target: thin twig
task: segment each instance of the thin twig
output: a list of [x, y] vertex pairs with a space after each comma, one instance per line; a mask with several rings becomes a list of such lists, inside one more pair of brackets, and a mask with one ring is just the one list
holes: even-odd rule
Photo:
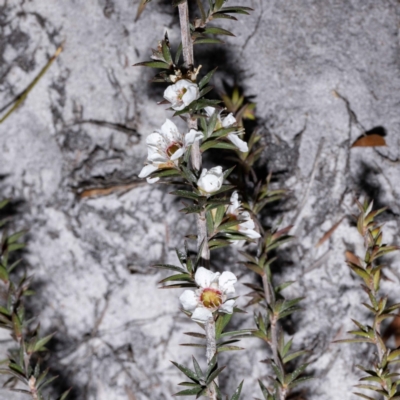
[[[193, 43], [190, 30], [188, 4], [186, 0], [179, 5], [179, 12], [182, 42], [182, 50], [184, 59], [185, 67], [191, 70], [194, 66]], [[208, 243], [206, 218], [205, 209], [199, 213], [197, 222], [198, 240], [198, 249], [202, 251], [201, 257], [202, 263], [205, 267], [209, 266], [210, 253]], [[207, 358], [208, 364], [214, 356], [216, 352], [215, 323], [213, 318], [210, 318], [205, 325], [207, 348], [206, 352]], [[201, 171], [202, 162], [200, 149], [198, 141], [192, 145], [191, 154], [191, 160], [193, 168], [198, 171]], [[208, 392], [208, 396], [210, 400], [217, 400], [217, 395], [214, 384], [210, 384]], [[189, 116], [188, 121], [188, 129], [198, 129], [197, 119]], [[215, 384], [218, 384], [217, 379], [214, 379]]]
[[[276, 317], [273, 315], [270, 322], [271, 326], [271, 340], [270, 345], [273, 355], [273, 359], [276, 365], [284, 376], [284, 369], [283, 364], [279, 355], [279, 342], [278, 337], [279, 325]], [[275, 302], [273, 290], [268, 279], [268, 277], [265, 273], [262, 278], [263, 282], [265, 300], [268, 306]], [[280, 387], [280, 400], [285, 400], [287, 393], [286, 389]]]
[[[179, 11], [182, 42], [182, 49], [185, 66], [188, 68], [192, 68], [194, 64], [193, 45], [193, 41], [191, 35], [187, 0], [179, 5]], [[197, 226], [198, 234], [198, 248], [202, 247], [202, 263], [205, 267], [209, 266], [210, 253], [208, 243], [205, 211], [202, 211], [198, 216]], [[201, 153], [198, 140], [192, 145], [191, 152], [191, 156], [192, 166], [198, 171], [200, 171], [202, 164]], [[196, 118], [188, 117], [188, 129], [198, 129], [198, 124]]]
[[23, 102], [27, 97], [30, 92], [44, 75], [55, 60], [63, 50], [63, 45], [60, 45], [54, 54], [49, 60], [39, 73], [23, 92], [19, 95], [13, 101], [13, 106], [8, 110], [4, 116], [0, 118], [0, 124], [4, 122]]

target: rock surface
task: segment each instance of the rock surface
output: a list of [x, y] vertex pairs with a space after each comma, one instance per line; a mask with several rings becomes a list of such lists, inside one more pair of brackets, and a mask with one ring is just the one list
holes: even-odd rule
[[[61, 42], [65, 41], [64, 50], [21, 107], [0, 126], [0, 168], [2, 197], [11, 196], [20, 202], [18, 224], [30, 229], [26, 257], [28, 273], [34, 273], [37, 292], [32, 306], [45, 332], [58, 331], [48, 363], [61, 376], [54, 394], [73, 385], [72, 400], [157, 400], [170, 399], [182, 377], [169, 361], [188, 362], [192, 352], [179, 346], [193, 325], [180, 314], [177, 292], [157, 290], [157, 283], [163, 276], [148, 267], [157, 262], [176, 262], [173, 248], [182, 246], [184, 236], [193, 232], [193, 220], [178, 214], [179, 204], [163, 187], [139, 183], [136, 177], [145, 159], [145, 136], [161, 124], [169, 113], [154, 103], [162, 99], [162, 89], [148, 83], [151, 72], [130, 65], [145, 60], [167, 29], [172, 44], [180, 40], [177, 16], [169, 1], [153, 1], [135, 23], [136, 4], [120, 0], [67, 1], [13, 0], [0, 4], [0, 107], [8, 103], [29, 84]], [[365, 298], [358, 281], [345, 265], [344, 253], [347, 248], [360, 252], [363, 246], [349, 215], [354, 211], [354, 197], [366, 194], [388, 209], [384, 217], [386, 242], [399, 244], [400, 222], [400, 3], [396, 0], [381, 2], [373, 0], [270, 0], [242, 0], [256, 12], [236, 23], [222, 23], [237, 34], [222, 47], [199, 49], [198, 55], [205, 69], [220, 65], [217, 84], [238, 82], [256, 102], [258, 123], [268, 145], [262, 161], [292, 194], [284, 206], [283, 223], [293, 224], [298, 240], [285, 251], [287, 263], [275, 279], [294, 279], [298, 283], [287, 290], [287, 296], [307, 296], [303, 303], [304, 311], [295, 315], [287, 331], [295, 334], [294, 345], [312, 350], [310, 370], [317, 379], [300, 388], [301, 398], [309, 400], [349, 399], [359, 376], [355, 366], [373, 355], [358, 345], [332, 345], [332, 340], [343, 336], [351, 326], [351, 318], [365, 314], [358, 303]], [[256, 379], [268, 377], [268, 367], [260, 362], [270, 354], [260, 342], [247, 341], [243, 353], [224, 356], [229, 372], [224, 373], [222, 388], [230, 394], [241, 379], [245, 379], [243, 400], [261, 396]], [[365, 131], [386, 132], [387, 147], [350, 149], [350, 145]], [[400, 258], [390, 257], [390, 279], [382, 285], [394, 301], [399, 302]], [[237, 265], [234, 251], [226, 256], [226, 264], [239, 273], [241, 284], [254, 278]], [[346, 217], [329, 240], [317, 248], [315, 243], [342, 217]], [[241, 322], [245, 326], [252, 324], [251, 311]], [[0, 397], [10, 399], [21, 398], [2, 391]], [[3, 354], [11, 342], [1, 342]], [[108, 187], [119, 188], [106, 196]], [[197, 359], [202, 360], [202, 351], [195, 351]]]

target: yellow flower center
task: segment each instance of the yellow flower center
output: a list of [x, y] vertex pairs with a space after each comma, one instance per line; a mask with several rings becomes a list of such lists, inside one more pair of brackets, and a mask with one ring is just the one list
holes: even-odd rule
[[222, 303], [222, 293], [218, 290], [210, 288], [207, 288], [203, 290], [203, 291], [200, 298], [201, 301], [206, 308], [212, 308], [219, 307]]
[[168, 147], [166, 150], [167, 155], [170, 157], [179, 149], [180, 149], [181, 146], [177, 143], [174, 143], [169, 146]]
[[188, 89], [185, 88], [181, 89], [178, 93], [178, 99], [181, 100], [182, 100], [182, 99], [184, 95], [187, 91], [187, 90]]

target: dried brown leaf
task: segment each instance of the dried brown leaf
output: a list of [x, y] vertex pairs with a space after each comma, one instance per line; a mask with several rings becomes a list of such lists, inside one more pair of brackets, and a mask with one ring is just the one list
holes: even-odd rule
[[128, 184], [122, 184], [108, 187], [92, 188], [86, 189], [80, 192], [79, 195], [80, 199], [107, 196], [116, 193], [120, 194], [128, 191], [147, 182], [141, 181], [139, 182], [135, 182]]
[[370, 134], [372, 135], [364, 136], [358, 139], [352, 144], [351, 148], [356, 147], [371, 147], [386, 146], [386, 142], [383, 136], [381, 136], [377, 134]]
[[362, 266], [359, 259], [356, 255], [349, 251], [347, 251], [346, 250], [345, 255], [347, 261], [352, 263], [361, 267]]
[[322, 237], [318, 242], [315, 247], [319, 247], [320, 246], [327, 240], [331, 237], [334, 232], [338, 227], [341, 223], [343, 221], [344, 217], [342, 217], [339, 221], [332, 226]]

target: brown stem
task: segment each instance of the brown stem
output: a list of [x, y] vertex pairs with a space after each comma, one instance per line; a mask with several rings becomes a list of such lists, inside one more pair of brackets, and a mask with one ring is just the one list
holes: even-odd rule
[[29, 380], [29, 386], [30, 392], [32, 395], [33, 400], [39, 400], [38, 394], [36, 386], [36, 380], [33, 374]]
[[187, 0], [182, 3], [178, 5], [179, 13], [181, 32], [182, 40], [182, 49], [185, 65], [187, 68], [191, 68], [194, 64], [193, 47], [193, 42], [191, 36], [189, 20], [189, 13]]
[[[274, 315], [270, 318], [271, 328], [271, 341], [270, 345], [273, 355], [273, 359], [275, 363], [284, 376], [284, 369], [283, 364], [279, 355], [279, 350], [278, 329], [279, 331], [278, 321]], [[274, 301], [274, 294], [267, 276], [265, 273], [262, 278], [263, 282], [265, 300], [267, 304], [267, 306], [272, 304]], [[287, 392], [286, 388], [280, 388], [279, 399], [282, 400], [286, 400]]]
[[[179, 12], [182, 42], [182, 51], [186, 68], [192, 69], [194, 65], [193, 44], [190, 30], [188, 5], [187, 1], [179, 4]], [[208, 242], [206, 218], [206, 211], [203, 209], [198, 215], [197, 225], [198, 237], [198, 247], [203, 246], [201, 255], [202, 263], [205, 267], [209, 267], [210, 252]], [[209, 363], [216, 353], [215, 323], [213, 318], [210, 318], [205, 325], [207, 347], [206, 351], [207, 361]], [[191, 152], [191, 159], [192, 165], [195, 170], [200, 171], [202, 166], [202, 161], [200, 148], [198, 140], [192, 145]], [[210, 400], [217, 400], [217, 394], [213, 382], [208, 389], [208, 396]], [[197, 118], [188, 117], [188, 129], [197, 129], [198, 125]], [[218, 384], [217, 379], [214, 379], [215, 384]]]
[[[208, 365], [212, 359], [217, 351], [216, 339], [215, 330], [215, 322], [213, 317], [210, 317], [205, 325], [206, 341], [207, 345], [206, 351], [207, 361]], [[210, 400], [217, 400], [217, 395], [214, 384], [211, 384], [208, 389], [208, 395]], [[215, 384], [218, 384], [218, 377], [214, 381]]]
[[[182, 49], [185, 66], [189, 68], [193, 67], [194, 63], [193, 46], [190, 30], [188, 6], [187, 0], [179, 5], [179, 11], [182, 42]], [[202, 265], [207, 268], [209, 267], [210, 252], [208, 244], [207, 229], [205, 211], [202, 211], [198, 216], [197, 226], [198, 234], [198, 249], [203, 244], [201, 259], [202, 257]], [[191, 159], [193, 168], [198, 171], [201, 171], [202, 162], [201, 153], [198, 140], [192, 145], [191, 152]], [[188, 117], [188, 129], [198, 129], [198, 123], [196, 118]]]

